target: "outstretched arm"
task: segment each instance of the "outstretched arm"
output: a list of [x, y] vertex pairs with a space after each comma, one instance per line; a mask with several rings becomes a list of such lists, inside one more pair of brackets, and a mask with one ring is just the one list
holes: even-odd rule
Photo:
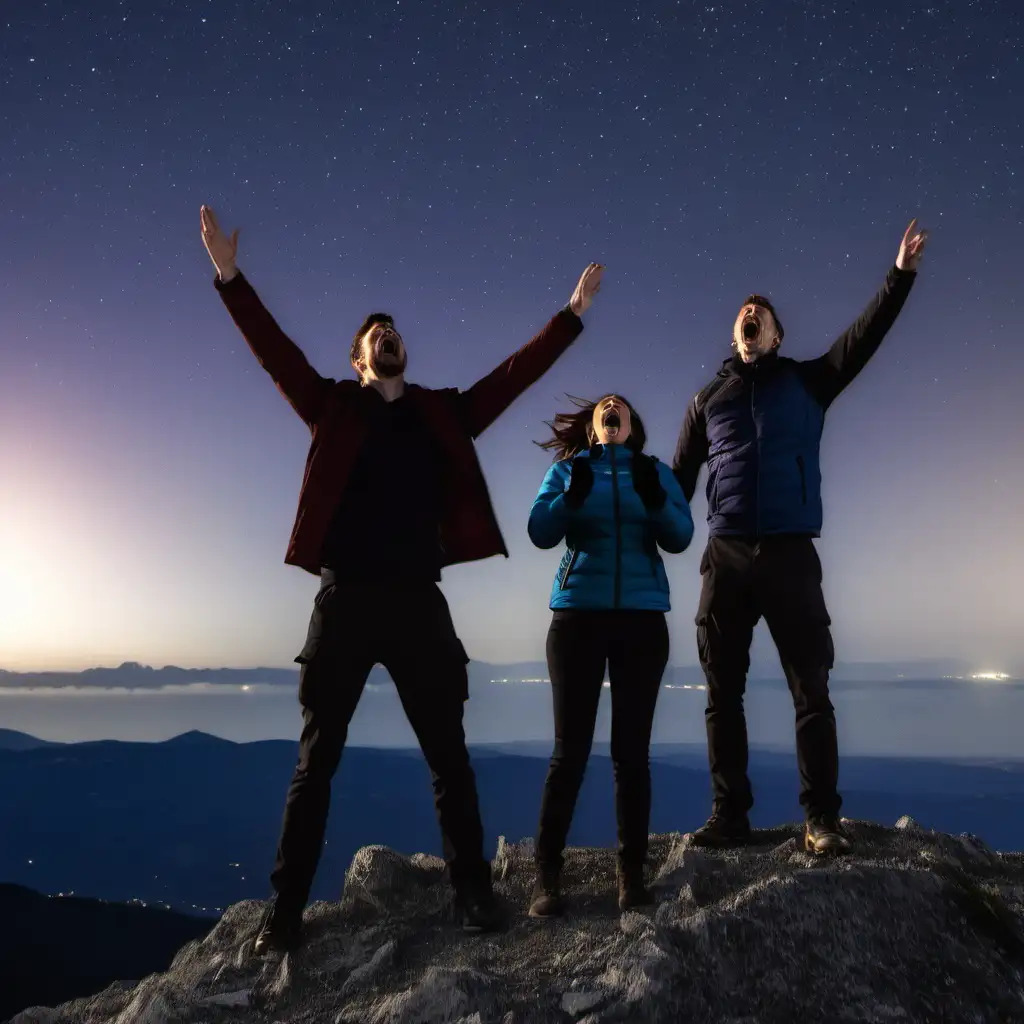
[[602, 267], [591, 263], [584, 272], [568, 305], [554, 317], [534, 338], [467, 390], [459, 394], [463, 421], [472, 437], [477, 437], [526, 390], [548, 370], [583, 330], [581, 316], [590, 305], [600, 286]]
[[687, 503], [692, 501], [701, 467], [708, 459], [708, 442], [703, 407], [700, 403], [701, 394], [697, 394], [689, 404], [681, 428], [673, 461], [672, 470]]
[[902, 309], [916, 278], [917, 269], [927, 237], [927, 231], [915, 232], [917, 222], [915, 218], [905, 232], [895, 264], [889, 271], [882, 287], [853, 324], [842, 333], [823, 356], [803, 364], [805, 377], [822, 406], [827, 408], [863, 369], [878, 348]]
[[300, 416], [311, 428], [318, 419], [331, 382], [312, 368], [300, 348], [287, 336], [264, 306], [254, 290], [236, 266], [238, 230], [229, 237], [221, 230], [212, 208], [203, 205], [201, 212], [203, 242], [218, 272], [215, 285], [229, 313], [262, 367], [268, 372], [278, 388]]
[[674, 474], [666, 464], [656, 462], [659, 481], [666, 493], [666, 499], [662, 508], [649, 514], [655, 526], [655, 538], [659, 546], [668, 553], [681, 553], [690, 545], [694, 532], [694, 525], [689, 504]]
[[565, 486], [569, 476], [568, 463], [559, 462], [552, 465], [547, 472], [530, 511], [527, 528], [528, 535], [535, 546], [544, 549], [553, 548], [563, 540], [573, 511], [566, 504], [564, 494]]

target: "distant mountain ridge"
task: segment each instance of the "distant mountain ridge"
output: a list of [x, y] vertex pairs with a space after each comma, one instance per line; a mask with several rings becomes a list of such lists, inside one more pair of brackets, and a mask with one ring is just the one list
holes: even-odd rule
[[[135, 662], [125, 662], [115, 667], [99, 667], [76, 671], [17, 672], [0, 669], [0, 688], [42, 688], [75, 687], [157, 689], [162, 687], [207, 684], [229, 686], [259, 685], [296, 685], [298, 667], [204, 668], [185, 668], [169, 665], [158, 668]], [[832, 675], [836, 682], [865, 682], [897, 680], [907, 682], [969, 677], [978, 668], [960, 659], [921, 659], [906, 661], [837, 663]], [[539, 660], [505, 664], [493, 664], [474, 660], [470, 665], [471, 681], [476, 684], [504, 681], [543, 680], [547, 679], [547, 665]], [[664, 681], [671, 685], [703, 685], [704, 679], [699, 666], [669, 666]], [[754, 660], [750, 672], [751, 680], [782, 680], [782, 674], [777, 659]], [[371, 676], [371, 683], [386, 681], [387, 675], [379, 665]]]
[[0, 728], [0, 750], [20, 751], [61, 745], [53, 741], [43, 740], [29, 734], [10, 729]]
[[[282, 807], [297, 755], [295, 740], [265, 740], [238, 743], [192, 731], [162, 742], [89, 741], [0, 751], [0, 879], [44, 892], [72, 892], [113, 901], [139, 900], [197, 914], [211, 914], [239, 900], [264, 897], [278, 837]], [[975, 833], [1002, 850], [1024, 849], [1024, 762], [997, 761], [960, 763], [930, 759], [848, 756], [843, 764], [844, 813], [888, 824], [907, 811], [928, 827]], [[348, 861], [359, 847], [376, 842], [402, 852], [441, 852], [428, 769], [417, 749], [349, 746], [332, 789], [332, 805], [322, 863], [314, 888], [314, 898], [333, 898]], [[551, 743], [471, 746], [488, 848], [493, 851], [498, 836], [533, 836]], [[699, 744], [656, 744], [652, 749], [652, 831], [689, 831], [706, 819], [710, 798], [706, 748]], [[570, 837], [576, 845], [609, 846], [615, 838], [613, 775], [607, 742], [597, 742], [585, 776]], [[793, 752], [751, 750], [751, 772], [756, 798], [752, 821], [760, 828], [799, 818]]]

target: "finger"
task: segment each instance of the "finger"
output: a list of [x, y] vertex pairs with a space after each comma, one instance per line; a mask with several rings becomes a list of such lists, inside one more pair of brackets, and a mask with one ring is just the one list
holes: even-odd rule
[[905, 243], [914, 232], [918, 221], [916, 217], [911, 221], [906, 230], [903, 237]]

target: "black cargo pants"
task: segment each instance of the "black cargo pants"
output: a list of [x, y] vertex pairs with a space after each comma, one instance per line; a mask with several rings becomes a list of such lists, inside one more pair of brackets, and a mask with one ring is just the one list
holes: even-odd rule
[[701, 561], [702, 587], [696, 621], [699, 658], [707, 683], [706, 731], [715, 811], [728, 815], [745, 814], [754, 803], [748, 776], [748, 741], [743, 702], [753, 629], [763, 615], [775, 642], [794, 703], [801, 804], [808, 816], [838, 814], [842, 802], [838, 792], [838, 747], [834, 709], [829, 696], [828, 679], [835, 660], [830, 621], [822, 590], [822, 566], [810, 536], [780, 536], [757, 539], [711, 536]]
[[339, 583], [325, 571], [316, 597], [305, 644], [296, 661], [301, 665], [298, 696], [304, 720], [297, 763], [287, 796], [280, 839], [271, 881], [281, 900], [305, 906], [320, 858], [329, 811], [331, 784], [345, 746], [348, 728], [372, 667], [379, 663], [389, 672], [431, 772], [436, 810], [441, 831], [444, 856], [457, 894], [490, 886], [490, 866], [483, 854], [483, 833], [475, 780], [465, 740], [462, 715], [468, 694], [467, 655], [454, 629], [447, 601], [435, 583]]

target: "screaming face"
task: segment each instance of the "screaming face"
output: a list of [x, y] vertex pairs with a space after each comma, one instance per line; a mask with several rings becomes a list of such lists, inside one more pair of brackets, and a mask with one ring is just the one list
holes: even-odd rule
[[733, 344], [743, 362], [751, 362], [773, 351], [778, 345], [780, 341], [774, 317], [768, 309], [755, 304], [747, 304], [741, 310], [734, 325]]
[[598, 443], [605, 444], [622, 444], [630, 437], [631, 425], [629, 406], [619, 396], [609, 395], [598, 402], [594, 409], [592, 421], [592, 431]]
[[362, 353], [363, 373], [364, 377], [386, 379], [400, 376], [406, 368], [407, 358], [404, 342], [392, 325], [385, 323], [376, 323], [366, 333], [363, 338]]

